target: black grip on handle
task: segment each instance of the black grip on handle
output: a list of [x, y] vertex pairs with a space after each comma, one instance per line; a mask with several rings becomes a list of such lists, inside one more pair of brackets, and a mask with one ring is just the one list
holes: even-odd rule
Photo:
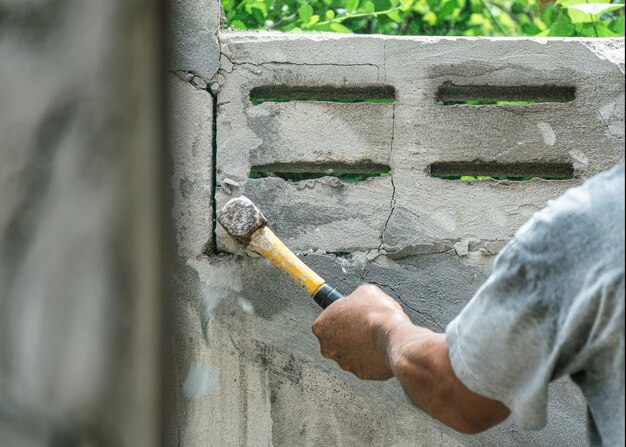
[[315, 294], [313, 297], [315, 301], [322, 309], [326, 309], [329, 305], [341, 298], [344, 296], [334, 288], [327, 284], [324, 284]]

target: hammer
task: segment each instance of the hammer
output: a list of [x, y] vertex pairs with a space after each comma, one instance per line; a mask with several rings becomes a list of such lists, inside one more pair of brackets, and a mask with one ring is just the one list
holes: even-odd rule
[[337, 300], [344, 296], [331, 286], [304, 263], [290, 250], [282, 242], [267, 226], [268, 221], [256, 205], [246, 197], [242, 196], [229, 200], [217, 215], [217, 220], [226, 231], [236, 240], [266, 258], [282, 271], [288, 275], [312, 297], [318, 305], [324, 309]]

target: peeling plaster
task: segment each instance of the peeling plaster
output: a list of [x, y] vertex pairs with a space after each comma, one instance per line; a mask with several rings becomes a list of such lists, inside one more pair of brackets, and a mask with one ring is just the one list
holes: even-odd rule
[[548, 146], [553, 146], [556, 142], [556, 135], [550, 124], [543, 122], [539, 122], [541, 123], [537, 123], [537, 127], [541, 133], [544, 143]]

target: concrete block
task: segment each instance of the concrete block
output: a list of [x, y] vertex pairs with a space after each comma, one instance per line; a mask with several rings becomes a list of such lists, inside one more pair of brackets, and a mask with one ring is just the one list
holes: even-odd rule
[[[374, 178], [355, 184], [347, 184], [331, 181], [338, 179], [326, 178], [294, 183], [275, 178], [269, 178], [244, 181], [245, 185], [238, 191], [260, 205], [274, 231], [286, 240], [291, 241], [290, 246], [294, 249], [319, 249], [338, 252], [361, 250], [365, 247], [378, 247], [382, 242], [381, 238], [390, 210], [390, 200], [393, 189], [389, 178]], [[232, 241], [218, 224], [217, 233], [220, 248], [240, 254], [240, 247]], [[353, 213], [345, 213], [342, 208], [348, 203], [352, 204]], [[220, 188], [219, 196], [223, 201], [230, 197]], [[328, 236], [320, 241], [319, 233], [323, 233]]]
[[173, 160], [173, 175], [171, 179], [171, 186], [173, 193], [173, 213], [178, 255], [185, 257], [195, 257], [210, 249], [212, 238], [212, 133], [213, 99], [209, 93], [203, 90], [198, 90], [189, 82], [185, 82], [175, 75], [168, 74], [168, 85], [170, 102], [167, 113], [170, 131], [169, 140], [170, 153]]
[[[397, 38], [382, 36], [342, 36], [319, 34], [273, 34], [231, 33], [222, 36], [223, 69], [218, 112], [218, 177], [235, 177], [244, 191], [273, 213], [272, 224], [284, 230], [286, 244], [303, 249], [337, 251], [385, 249], [390, 255], [455, 239], [507, 240], [536, 210], [582, 180], [623, 160], [624, 87], [622, 58], [615, 49], [624, 48], [621, 40], [596, 41], [576, 39], [553, 39]], [[366, 186], [345, 185], [341, 190], [350, 194], [335, 194], [339, 189], [321, 189], [315, 192], [280, 179], [248, 180], [249, 172], [258, 165], [297, 170], [312, 170], [324, 165], [365, 166], [369, 163], [389, 165], [393, 177], [386, 179], [369, 179]], [[533, 180], [522, 182], [488, 180], [468, 182], [431, 177], [431, 165], [441, 162], [457, 162], [466, 167], [477, 161], [507, 166], [514, 171], [516, 163], [530, 163], [552, 173], [547, 164], [560, 164], [572, 173], [571, 180]], [[396, 91], [394, 103], [281, 102], [254, 104], [249, 100], [252, 88], [265, 87], [309, 87], [323, 89], [391, 86]], [[486, 89], [498, 87], [497, 95], [516, 88], [533, 92], [541, 102], [534, 104], [445, 105], [437, 100], [440, 89], [447, 85], [463, 86], [467, 100], [484, 98]], [[544, 102], [543, 95], [559, 101], [557, 90], [571, 87], [574, 99], [568, 102]], [[277, 212], [287, 205], [305, 207], [307, 213]], [[219, 231], [218, 245], [225, 250], [235, 250]], [[230, 197], [218, 190], [217, 201], [220, 205]]]

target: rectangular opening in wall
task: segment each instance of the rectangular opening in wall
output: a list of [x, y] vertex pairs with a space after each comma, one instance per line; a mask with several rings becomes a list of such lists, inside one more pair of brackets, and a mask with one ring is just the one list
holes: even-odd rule
[[445, 83], [438, 89], [436, 98], [438, 102], [444, 105], [486, 105], [491, 104], [498, 105], [519, 104], [523, 105], [547, 103], [565, 103], [573, 101], [576, 95], [576, 88], [572, 86], [547, 85], [539, 86], [504, 86], [482, 85], [458, 85], [450, 83]]
[[452, 161], [448, 162], [437, 162], [430, 165], [430, 176], [448, 180], [470, 180], [491, 179], [500, 180], [523, 181], [539, 178], [549, 180], [566, 180], [574, 177], [574, 169], [572, 163], [547, 163], [529, 162], [507, 163], [474, 161], [470, 162], [464, 161]]
[[369, 178], [390, 176], [390, 167], [386, 165], [376, 164], [308, 164], [275, 164], [271, 165], [253, 166], [249, 176], [252, 179], [268, 178], [272, 177], [281, 179], [292, 182], [314, 179], [325, 177], [335, 177], [346, 183], [355, 183], [367, 180]]
[[325, 87], [303, 86], [263, 86], [253, 88], [250, 92], [250, 100], [253, 105], [256, 105], [268, 102], [282, 102], [299, 101], [322, 102], [355, 103], [361, 103], [365, 102], [374, 103], [391, 103], [395, 102], [395, 87], [383, 85], [381, 86], [347, 87], [337, 87], [331, 86]]

